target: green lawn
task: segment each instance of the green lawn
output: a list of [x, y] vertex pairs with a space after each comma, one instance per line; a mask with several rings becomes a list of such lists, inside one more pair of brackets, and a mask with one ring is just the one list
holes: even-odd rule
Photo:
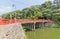
[[26, 35], [28, 39], [60, 39], [60, 29], [58, 28], [44, 28], [44, 30], [42, 29], [37, 29], [34, 31], [30, 31], [26, 32]]

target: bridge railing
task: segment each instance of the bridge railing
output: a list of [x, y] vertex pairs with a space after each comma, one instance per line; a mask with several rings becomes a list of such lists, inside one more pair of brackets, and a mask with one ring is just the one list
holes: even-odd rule
[[20, 22], [20, 23], [25, 22], [23, 23], [28, 22], [26, 23], [31, 22], [53, 22], [50, 20], [44, 20], [46, 19], [42, 20], [44, 19], [37, 19], [39, 20], [34, 19], [36, 20], [30, 19], [3, 19], [5, 20], [0, 20], [0, 25], [3, 24], [10, 24]]

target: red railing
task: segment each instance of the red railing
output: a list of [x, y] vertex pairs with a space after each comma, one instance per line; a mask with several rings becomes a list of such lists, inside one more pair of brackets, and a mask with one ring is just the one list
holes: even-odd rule
[[44, 19], [37, 19], [39, 20], [33, 19], [35, 20], [31, 19], [0, 19], [0, 25], [3, 24], [10, 24], [20, 22], [20, 23], [23, 22], [53, 22], [50, 20], [45, 20], [47, 19], [42, 20]]

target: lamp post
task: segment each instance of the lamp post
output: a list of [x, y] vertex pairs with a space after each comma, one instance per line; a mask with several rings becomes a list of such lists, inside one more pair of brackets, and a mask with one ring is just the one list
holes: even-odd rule
[[[16, 5], [14, 4], [12, 4], [12, 6], [14, 10], [15, 12], [16, 9]], [[14, 19], [16, 23], [16, 12], [14, 14], [14, 16], [15, 14]]]

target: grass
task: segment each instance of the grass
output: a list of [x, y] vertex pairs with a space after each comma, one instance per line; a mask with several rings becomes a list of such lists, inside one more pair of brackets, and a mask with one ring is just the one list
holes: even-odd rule
[[60, 39], [60, 28], [44, 28], [44, 32], [43, 29], [37, 29], [34, 31], [27, 31], [26, 34], [27, 38], [30, 39]]

